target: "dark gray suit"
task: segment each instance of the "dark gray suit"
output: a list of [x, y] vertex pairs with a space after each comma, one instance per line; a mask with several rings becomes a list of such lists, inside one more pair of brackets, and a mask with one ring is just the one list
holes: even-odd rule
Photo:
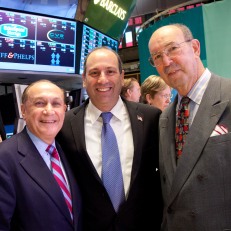
[[[231, 131], [231, 83], [230, 79], [224, 79], [212, 74], [210, 81], [202, 99], [200, 106], [189, 131], [182, 155], [176, 167], [175, 148], [175, 127], [177, 98], [162, 114], [160, 120], [160, 173], [165, 210], [163, 224], [163, 230], [167, 231], [218, 231], [231, 230]], [[228, 133], [217, 136], [210, 137], [216, 125], [223, 125], [228, 129]]]
[[134, 154], [130, 187], [128, 198], [122, 205], [118, 213], [115, 213], [113, 206], [100, 178], [92, 163], [86, 150], [86, 145], [84, 131], [84, 119], [85, 109], [88, 103], [88, 100], [84, 105], [67, 112], [62, 130], [57, 137], [62, 147], [68, 155], [69, 160], [76, 175], [82, 191], [84, 208], [84, 231], [130, 231], [153, 230], [159, 230], [162, 211], [162, 202], [160, 193], [159, 174], [156, 170], [158, 163], [158, 126], [160, 110], [146, 105], [132, 102], [124, 101], [128, 110], [130, 118], [134, 143]]
[[5, 141], [0, 144], [0, 230], [22, 231], [81, 231], [81, 206], [82, 208], [81, 197], [79, 189], [62, 151], [57, 143], [56, 146], [65, 170], [71, 189], [73, 209], [73, 224], [70, 215], [70, 214], [59, 186], [54, 177], [34, 145], [24, 128], [22, 132]]

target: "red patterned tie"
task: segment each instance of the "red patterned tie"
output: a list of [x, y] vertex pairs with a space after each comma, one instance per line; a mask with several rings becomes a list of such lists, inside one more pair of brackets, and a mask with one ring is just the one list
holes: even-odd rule
[[51, 145], [49, 145], [46, 150], [51, 156], [51, 165], [53, 174], [56, 180], [60, 187], [63, 194], [72, 219], [73, 221], [72, 208], [72, 203], [71, 194], [68, 186], [62, 171], [60, 164], [60, 159], [57, 151], [55, 147]]
[[189, 124], [188, 120], [189, 116], [189, 105], [190, 99], [187, 97], [183, 97], [181, 100], [181, 101], [177, 115], [176, 128], [176, 155], [178, 159], [181, 155], [183, 150], [183, 146], [185, 142], [185, 140], [189, 130]]

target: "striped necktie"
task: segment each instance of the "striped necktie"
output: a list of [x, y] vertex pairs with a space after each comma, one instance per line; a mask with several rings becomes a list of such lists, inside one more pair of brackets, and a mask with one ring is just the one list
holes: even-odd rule
[[64, 196], [65, 201], [69, 210], [71, 217], [72, 221], [73, 220], [72, 207], [72, 203], [71, 194], [68, 186], [62, 171], [61, 167], [60, 158], [58, 153], [55, 147], [51, 145], [49, 145], [46, 150], [51, 156], [51, 166], [53, 175], [61, 189], [62, 192]]

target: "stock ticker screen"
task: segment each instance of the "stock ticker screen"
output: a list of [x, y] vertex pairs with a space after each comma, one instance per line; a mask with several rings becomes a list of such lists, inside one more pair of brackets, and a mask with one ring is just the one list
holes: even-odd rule
[[64, 19], [48, 17], [4, 10], [0, 10], [0, 69], [42, 71], [68, 73], [76, 73], [76, 66], [75, 53], [77, 24], [75, 21]]
[[111, 48], [116, 51], [118, 51], [118, 41], [91, 27], [84, 24], [83, 23], [82, 36], [81, 56], [80, 59], [80, 74], [84, 73], [83, 72], [84, 61], [87, 55], [90, 51], [96, 47], [107, 46]]

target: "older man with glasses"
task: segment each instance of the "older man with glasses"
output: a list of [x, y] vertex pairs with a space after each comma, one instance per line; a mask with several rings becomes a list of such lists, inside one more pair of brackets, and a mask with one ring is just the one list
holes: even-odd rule
[[231, 152], [231, 81], [211, 73], [208, 68], [205, 68], [200, 58], [200, 42], [194, 38], [189, 28], [181, 24], [172, 24], [157, 29], [152, 35], [149, 42], [149, 50], [151, 55], [150, 62], [157, 70], [162, 79], [171, 87], [176, 89], [178, 94], [173, 103], [162, 113], [159, 124], [160, 134], [160, 145], [159, 162], [162, 191], [164, 202], [164, 218], [162, 224], [162, 231], [183, 231], [188, 230], [198, 231], [207, 230], [211, 231], [226, 230], [231, 230]]

